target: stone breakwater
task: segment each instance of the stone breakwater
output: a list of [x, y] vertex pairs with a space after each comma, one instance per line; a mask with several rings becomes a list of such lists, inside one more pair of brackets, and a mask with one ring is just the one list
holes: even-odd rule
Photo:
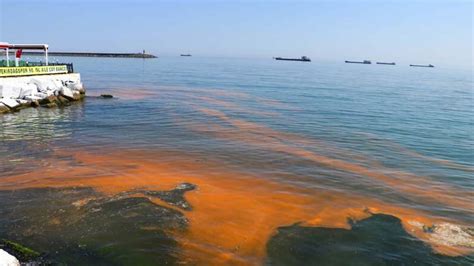
[[49, 108], [68, 105], [72, 102], [82, 100], [85, 96], [85, 89], [80, 79], [80, 74], [75, 73], [70, 74], [35, 76], [22, 77], [0, 78], [0, 114], [5, 113], [14, 112], [29, 107], [45, 107]]

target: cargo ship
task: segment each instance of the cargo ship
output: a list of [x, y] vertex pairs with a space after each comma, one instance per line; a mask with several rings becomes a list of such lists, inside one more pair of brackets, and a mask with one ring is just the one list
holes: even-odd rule
[[184, 57], [190, 57], [193, 55], [189, 54], [182, 54], [179, 56]]
[[371, 64], [371, 61], [370, 60], [358, 61], [347, 61], [346, 59], [345, 63], [349, 63], [360, 64]]
[[396, 63], [394, 62], [376, 62], [376, 64], [383, 65], [396, 65]]
[[428, 67], [432, 68], [435, 66], [431, 64], [427, 65], [424, 65], [410, 64], [410, 67]]
[[311, 62], [311, 59], [310, 58], [306, 56], [302, 56], [301, 58], [289, 58], [277, 57], [273, 58], [276, 60], [291, 61]]

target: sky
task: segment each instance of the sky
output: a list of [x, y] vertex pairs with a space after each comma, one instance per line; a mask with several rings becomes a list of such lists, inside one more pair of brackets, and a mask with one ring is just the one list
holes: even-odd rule
[[0, 41], [15, 43], [49, 43], [51, 51], [137, 52], [145, 51], [160, 56], [168, 56], [189, 53], [202, 56], [241, 57], [308, 56], [315, 60], [357, 60], [370, 59], [376, 61], [443, 64], [454, 66], [473, 66], [473, 1], [469, 0], [395, 0], [257, 1], [244, 0], [238, 1], [193, 1], [189, 0], [161, 1], [112, 1], [22, 0], [0, 0]]

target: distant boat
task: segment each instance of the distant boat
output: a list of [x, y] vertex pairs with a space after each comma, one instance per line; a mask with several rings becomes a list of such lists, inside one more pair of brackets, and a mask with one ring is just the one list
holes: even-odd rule
[[383, 65], [396, 65], [396, 63], [394, 62], [376, 62], [376, 64]]
[[371, 64], [371, 61], [369, 60], [366, 60], [362, 61], [345, 61], [345, 63], [349, 63], [360, 64]]
[[410, 67], [427, 67], [434, 68], [434, 65], [430, 64], [428, 65], [424, 65], [410, 64]]
[[193, 55], [189, 54], [182, 54], [179, 56], [186, 57], [190, 57]]
[[311, 59], [309, 57], [303, 56], [300, 58], [289, 58], [277, 57], [273, 58], [276, 60], [291, 61], [311, 62]]

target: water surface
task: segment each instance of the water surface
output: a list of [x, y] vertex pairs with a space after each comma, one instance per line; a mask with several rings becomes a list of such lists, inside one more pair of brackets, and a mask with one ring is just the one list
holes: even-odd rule
[[[335, 62], [282, 62], [263, 59], [237, 59], [184, 57], [165, 57], [151, 60], [71, 58], [91, 96], [110, 93], [115, 99], [88, 98], [82, 103], [59, 109], [30, 109], [0, 117], [0, 198], [4, 203], [0, 210], [0, 236], [32, 246], [53, 262], [77, 263], [77, 258], [88, 257], [82, 263], [123, 264], [131, 263], [130, 258], [141, 264], [154, 264], [158, 262], [200, 264], [345, 264], [355, 259], [343, 252], [372, 250], [361, 258], [360, 264], [407, 264], [415, 257], [425, 257], [421, 264], [473, 264], [472, 247], [467, 244], [455, 246], [437, 239], [426, 229], [434, 224], [449, 223], [468, 227], [473, 225], [474, 174], [473, 145], [473, 86], [471, 70], [437, 68], [431, 69], [398, 66], [354, 65]], [[174, 189], [182, 183], [194, 184], [197, 188], [178, 195]], [[333, 242], [331, 250], [322, 250], [314, 243]], [[381, 244], [390, 241], [389, 248], [370, 249]], [[393, 233], [388, 239], [379, 232]]]

